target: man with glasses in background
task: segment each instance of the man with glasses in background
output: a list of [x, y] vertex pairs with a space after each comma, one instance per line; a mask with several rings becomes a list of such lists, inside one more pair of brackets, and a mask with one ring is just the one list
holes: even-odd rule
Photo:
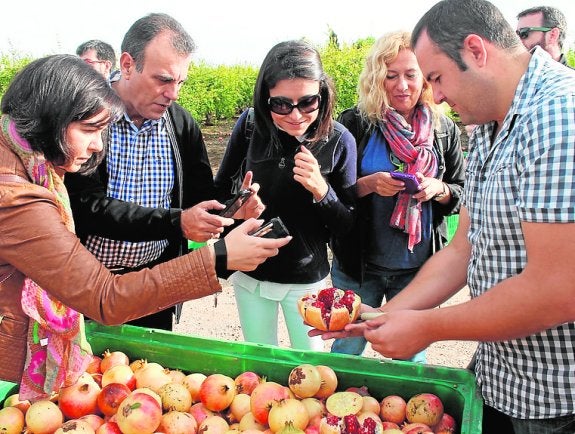
[[567, 60], [562, 51], [567, 31], [567, 25], [565, 16], [559, 9], [548, 6], [537, 6], [524, 10], [517, 15], [518, 20], [516, 32], [520, 38], [524, 46], [529, 50], [538, 45], [550, 54], [553, 59], [569, 67]]
[[100, 40], [90, 40], [83, 43], [77, 48], [76, 53], [81, 59], [103, 75], [107, 79], [109, 79], [116, 66], [116, 55], [114, 50], [111, 45]]

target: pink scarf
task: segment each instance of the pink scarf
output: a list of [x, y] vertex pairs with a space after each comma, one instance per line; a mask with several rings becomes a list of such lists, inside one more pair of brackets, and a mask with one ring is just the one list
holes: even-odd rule
[[[427, 106], [418, 104], [415, 108], [411, 127], [402, 116], [395, 109], [388, 109], [385, 116], [382, 132], [394, 155], [406, 164], [406, 173], [413, 174], [420, 172], [427, 177], [434, 177], [437, 172], [437, 159], [432, 149], [433, 139], [433, 132], [431, 115]], [[413, 198], [410, 194], [400, 191], [390, 222], [391, 226], [402, 230], [409, 235], [408, 240], [408, 248], [411, 253], [414, 246], [421, 241], [421, 203]]]
[[[25, 278], [22, 293], [21, 303], [24, 313], [30, 317], [28, 335], [28, 343], [26, 360], [19, 391], [20, 399], [36, 400], [45, 398], [58, 391], [60, 387], [73, 384], [85, 370], [90, 360], [91, 349], [85, 338], [83, 316], [54, 298], [31, 279]], [[55, 171], [53, 165], [45, 160], [42, 154], [32, 151], [28, 142], [19, 135], [14, 124], [7, 116], [2, 116], [2, 132], [9, 138], [12, 150], [19, 156], [34, 184], [44, 187], [53, 193], [64, 224], [73, 233], [74, 225], [67, 192], [62, 179]]]

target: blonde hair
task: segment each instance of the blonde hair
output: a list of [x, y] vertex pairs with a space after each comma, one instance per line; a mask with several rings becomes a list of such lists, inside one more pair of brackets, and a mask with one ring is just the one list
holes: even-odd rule
[[[359, 78], [358, 91], [359, 95], [358, 106], [360, 113], [369, 122], [375, 124], [382, 120], [385, 112], [391, 107], [387, 93], [384, 86], [388, 70], [388, 65], [395, 60], [401, 50], [412, 50], [410, 32], [402, 31], [396, 31], [384, 35], [377, 40], [372, 47], [366, 59], [364, 67]], [[434, 124], [439, 119], [440, 113], [438, 106], [434, 103], [431, 86], [423, 76], [423, 85], [419, 103], [427, 105], [433, 114]]]

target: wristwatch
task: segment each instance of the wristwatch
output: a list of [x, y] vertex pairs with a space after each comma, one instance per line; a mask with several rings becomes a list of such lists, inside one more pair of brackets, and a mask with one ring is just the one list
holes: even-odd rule
[[449, 193], [449, 191], [447, 185], [444, 183], [442, 183], [443, 188], [441, 192], [435, 195], [433, 198], [436, 201], [440, 201], [446, 197]]

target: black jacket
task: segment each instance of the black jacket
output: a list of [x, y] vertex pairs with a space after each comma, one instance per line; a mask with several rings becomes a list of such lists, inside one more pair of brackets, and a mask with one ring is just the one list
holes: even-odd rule
[[169, 239], [169, 245], [163, 255], [166, 259], [176, 257], [187, 251], [187, 241], [182, 235], [180, 224], [181, 211], [202, 201], [215, 198], [215, 193], [212, 171], [203, 137], [198, 124], [185, 109], [174, 102], [168, 109], [168, 131], [172, 130], [174, 138], [172, 142], [176, 177], [172, 194], [171, 209], [145, 207], [106, 196], [108, 177], [106, 161], [104, 160], [93, 174], [87, 176], [70, 173], [65, 175], [65, 183], [69, 193], [78, 237], [85, 241], [88, 235], [96, 235], [112, 239], [135, 242], [165, 239]]
[[[439, 127], [435, 129], [433, 147], [438, 157], [438, 173], [436, 177], [444, 182], [450, 190], [451, 196], [450, 202], [444, 205], [436, 201], [432, 201], [433, 229], [433, 237], [432, 244], [434, 253], [444, 246], [447, 240], [447, 230], [445, 222], [445, 217], [459, 212], [464, 183], [465, 171], [463, 155], [460, 144], [460, 130], [454, 122], [442, 114]], [[369, 209], [372, 195], [368, 195], [356, 201], [357, 210], [356, 223], [352, 231], [344, 236], [332, 236], [330, 243], [332, 251], [344, 273], [362, 283], [365, 267], [365, 252], [367, 229], [371, 226]], [[340, 114], [338, 121], [348, 128], [355, 138], [358, 149], [357, 154], [357, 168], [358, 178], [365, 148], [375, 126], [362, 118], [357, 107], [346, 110]]]
[[279, 250], [279, 254], [268, 259], [254, 270], [246, 274], [258, 280], [279, 283], [310, 283], [317, 282], [329, 275], [328, 246], [330, 234], [346, 232], [351, 227], [354, 218], [353, 199], [353, 189], [356, 178], [356, 146], [353, 138], [346, 128], [334, 121], [334, 132], [326, 139], [308, 147], [320, 164], [322, 174], [328, 183], [329, 189], [325, 197], [316, 204], [311, 193], [293, 179], [294, 157], [301, 145], [295, 138], [280, 130], [281, 149], [272, 151], [267, 142], [262, 142], [256, 127], [248, 143], [245, 132], [247, 111], [238, 118], [216, 177], [216, 185], [219, 192], [231, 192], [233, 180], [245, 157], [245, 169], [253, 172], [253, 181], [260, 184], [259, 196], [267, 207], [260, 218], [267, 220], [274, 217], [280, 217], [293, 237], [292, 241]]

